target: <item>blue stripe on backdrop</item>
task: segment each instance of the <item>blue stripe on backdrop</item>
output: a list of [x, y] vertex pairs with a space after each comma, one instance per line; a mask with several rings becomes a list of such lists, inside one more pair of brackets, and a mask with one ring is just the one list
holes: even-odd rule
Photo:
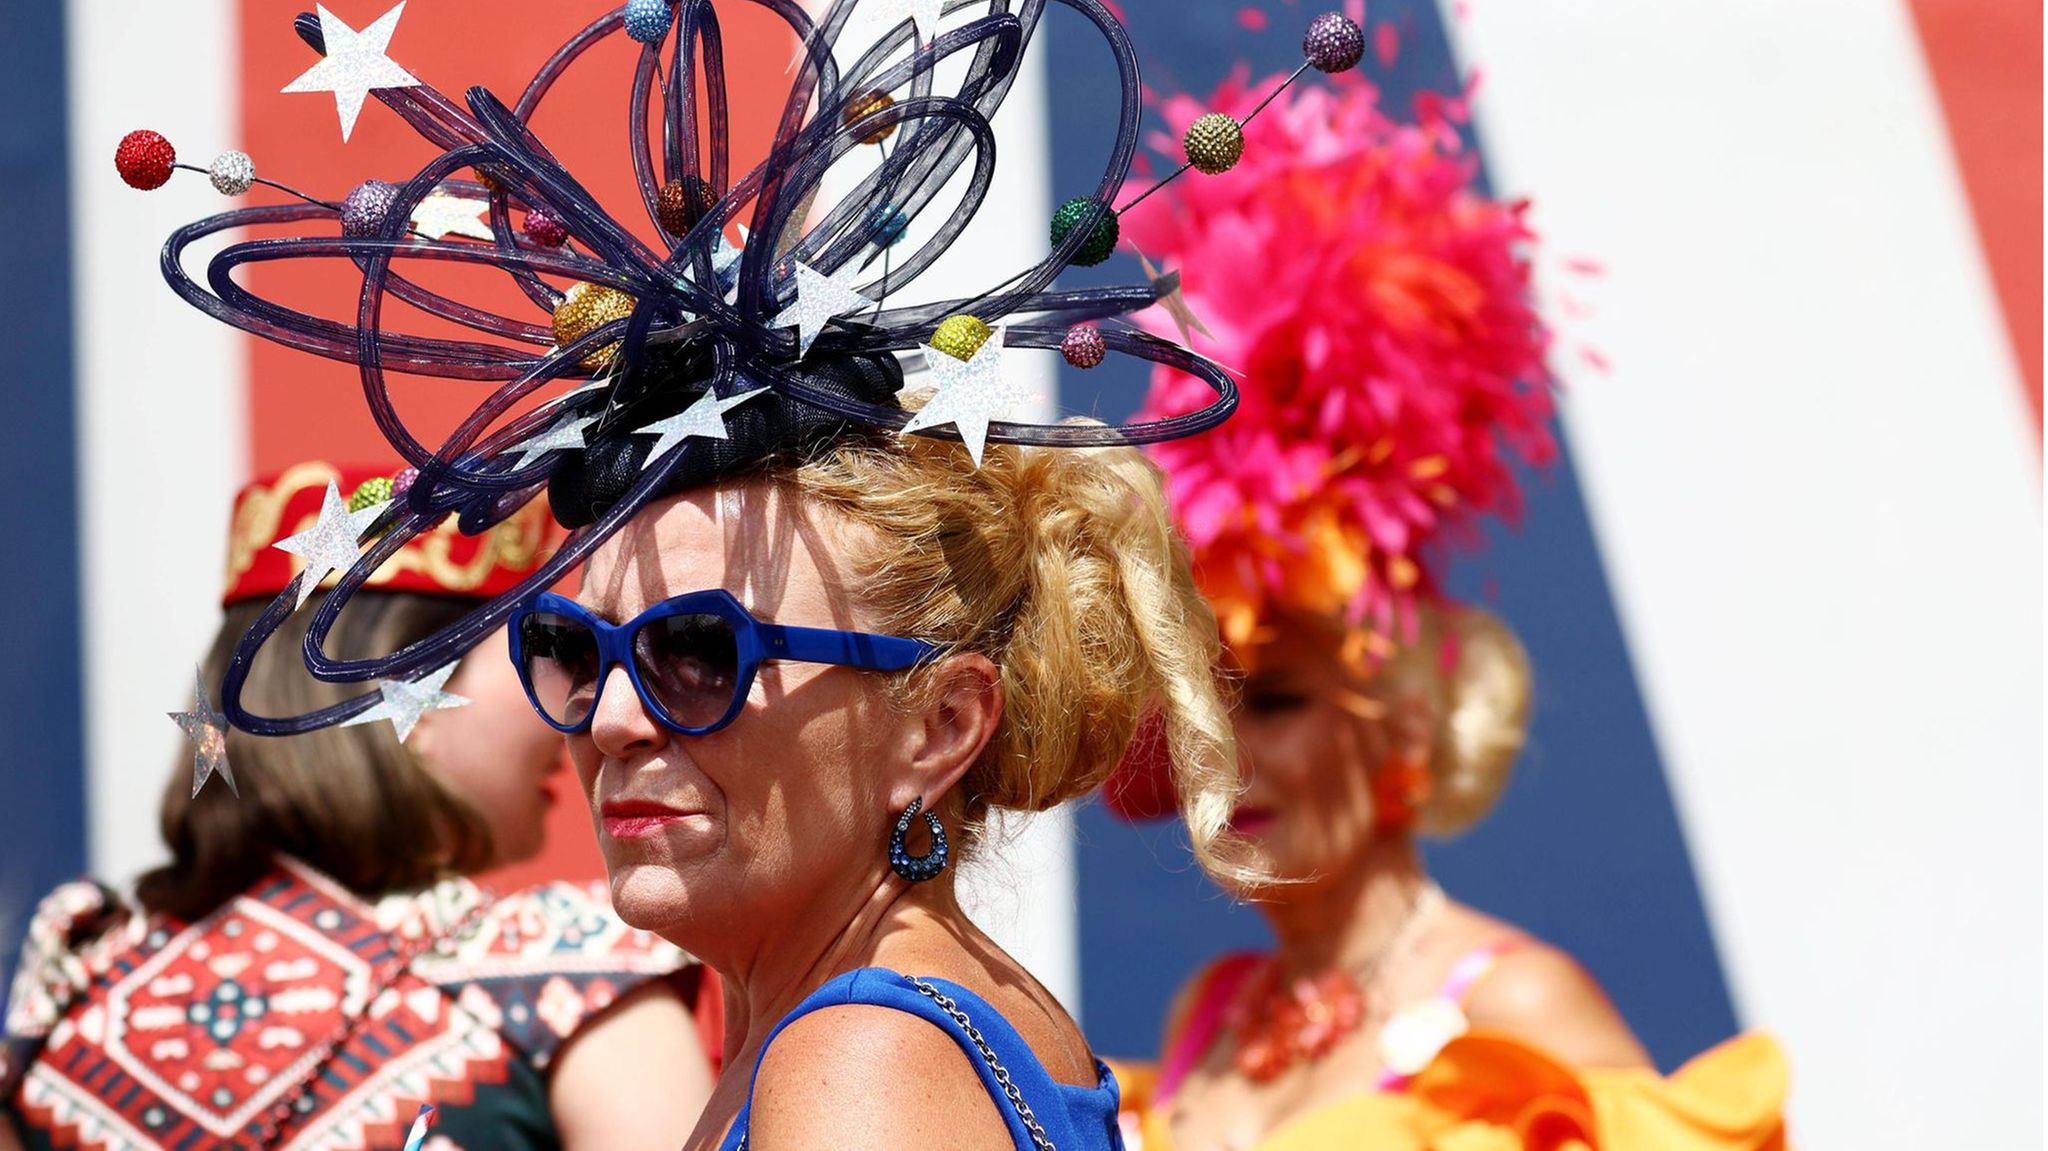
[[86, 861], [77, 462], [75, 456], [67, 125], [63, 4], [0, 3], [0, 203], [9, 238], [0, 247], [0, 312], [14, 333], [5, 394], [9, 417], [0, 423], [0, 492], [8, 493], [0, 519], [0, 537], [10, 541], [16, 554], [0, 568], [0, 652], [0, 758], [8, 775], [0, 807], [0, 969], [10, 970], [27, 913], [45, 889], [84, 870]]
[[[1568, 451], [1559, 467], [1530, 481], [1526, 531], [1490, 531], [1490, 548], [1452, 571], [1452, 593], [1489, 603], [1516, 628], [1531, 652], [1537, 675], [1537, 703], [1529, 747], [1498, 812], [1471, 834], [1428, 851], [1434, 873], [1459, 898], [1513, 921], [1577, 955], [1601, 980], [1662, 1065], [1669, 1067], [1734, 1031], [1736, 1021]], [[1093, 1041], [1110, 1053], [1150, 1053], [1173, 987], [1221, 949], [1264, 944], [1266, 933], [1256, 913], [1229, 905], [1194, 869], [1183, 838], [1172, 827], [1126, 828], [1092, 805], [1078, 820], [1083, 1013]], [[1122, 0], [1152, 89], [1207, 92], [1238, 59], [1265, 74], [1299, 63], [1299, 30], [1315, 9], [1272, 5], [1270, 31], [1246, 32], [1234, 3]], [[1405, 114], [1418, 90], [1454, 91], [1458, 81], [1438, 11], [1431, 0], [1375, 0], [1369, 18], [1396, 25], [1401, 49], [1392, 69], [1366, 64], [1391, 108]], [[1095, 181], [1109, 133], [1069, 129], [1098, 120], [1102, 96], [1079, 82], [1052, 84], [1054, 202], [1088, 191]], [[1129, 411], [1145, 384], [1142, 371], [1105, 365], [1083, 381], [1070, 371], [1062, 379], [1064, 407], [1112, 415]], [[1076, 74], [1094, 65], [1078, 24], [1056, 9], [1048, 31], [1056, 60], [1073, 58]], [[1121, 258], [1077, 282], [1135, 281], [1135, 262]]]

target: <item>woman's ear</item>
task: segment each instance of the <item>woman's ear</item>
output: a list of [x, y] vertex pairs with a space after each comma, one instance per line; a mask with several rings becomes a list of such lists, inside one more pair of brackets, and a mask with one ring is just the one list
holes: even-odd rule
[[1417, 694], [1398, 699], [1388, 710], [1387, 731], [1394, 753], [1410, 761], [1427, 764], [1435, 751], [1437, 717], [1429, 701]]
[[994, 737], [1004, 710], [1000, 670], [981, 653], [967, 652], [949, 657], [927, 672], [931, 679], [919, 710], [913, 716], [910, 763], [914, 776], [914, 793], [895, 797], [900, 807], [907, 805], [912, 798], [924, 798], [929, 806], [958, 783]]

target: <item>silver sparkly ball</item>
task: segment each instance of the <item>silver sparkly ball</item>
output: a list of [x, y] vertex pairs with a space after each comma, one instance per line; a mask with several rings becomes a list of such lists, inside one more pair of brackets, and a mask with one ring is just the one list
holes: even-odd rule
[[357, 186], [342, 202], [340, 219], [343, 235], [351, 237], [368, 237], [377, 235], [383, 226], [386, 217], [394, 205], [399, 189], [397, 185], [372, 178]]
[[1360, 25], [1338, 12], [1329, 12], [1315, 18], [1306, 30], [1302, 45], [1304, 55], [1310, 64], [1322, 72], [1335, 74], [1348, 71], [1360, 62], [1365, 50], [1364, 34]]
[[213, 187], [222, 194], [228, 196], [239, 196], [248, 192], [254, 183], [255, 171], [252, 159], [244, 152], [237, 150], [230, 150], [218, 155], [209, 168], [209, 177]]

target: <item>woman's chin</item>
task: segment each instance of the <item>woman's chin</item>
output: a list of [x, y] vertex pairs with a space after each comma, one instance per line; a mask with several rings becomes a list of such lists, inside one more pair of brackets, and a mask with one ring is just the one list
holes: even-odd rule
[[610, 890], [614, 913], [627, 925], [661, 935], [674, 941], [674, 932], [692, 919], [690, 886], [670, 867], [645, 863], [630, 863], [611, 869]]

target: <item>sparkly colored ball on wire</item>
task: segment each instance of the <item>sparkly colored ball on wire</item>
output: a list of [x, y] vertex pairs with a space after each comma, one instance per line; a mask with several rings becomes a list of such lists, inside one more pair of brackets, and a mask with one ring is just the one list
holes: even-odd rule
[[248, 192], [254, 183], [255, 171], [252, 159], [244, 152], [237, 150], [230, 150], [220, 154], [209, 167], [208, 174], [213, 187], [222, 194], [228, 196], [239, 196]]
[[1188, 161], [1199, 171], [1212, 175], [1230, 171], [1242, 157], [1245, 143], [1242, 125], [1235, 119], [1222, 113], [1212, 112], [1200, 117], [1190, 126], [1184, 138], [1184, 146]]
[[[849, 127], [867, 115], [887, 109], [896, 102], [889, 93], [878, 90], [868, 90], [858, 95], [848, 102], [843, 113], [843, 124]], [[898, 125], [892, 123], [861, 134], [858, 138], [862, 144], [880, 144], [894, 134]]]
[[397, 199], [399, 186], [385, 181], [372, 179], [359, 184], [342, 202], [340, 216], [341, 229], [344, 236], [355, 237], [368, 237], [378, 234]]
[[[565, 346], [607, 324], [628, 318], [636, 307], [633, 297], [612, 287], [583, 282], [571, 286], [555, 309], [552, 326], [557, 346]], [[614, 343], [585, 356], [580, 362], [584, 370], [595, 371], [602, 369], [620, 345]]]
[[930, 342], [931, 348], [962, 361], [970, 361], [992, 335], [991, 327], [974, 315], [957, 314], [947, 318], [939, 324]]
[[903, 240], [909, 225], [908, 217], [900, 208], [887, 204], [881, 204], [871, 210], [868, 219], [869, 236], [872, 242], [881, 247], [891, 247]]
[[[1107, 260], [1114, 252], [1120, 237], [1121, 228], [1116, 212], [1105, 207], [1102, 217], [1072, 261], [1081, 266], [1094, 266]], [[1086, 197], [1076, 197], [1065, 202], [1054, 215], [1051, 226], [1051, 241], [1056, 246], [1064, 242], [1071, 232], [1080, 225], [1099, 202]]]
[[1106, 343], [1099, 328], [1091, 324], [1082, 324], [1069, 329], [1061, 339], [1061, 353], [1068, 364], [1079, 369], [1091, 369], [1101, 364], [1106, 356]]
[[640, 43], [649, 45], [658, 44], [667, 34], [672, 22], [671, 10], [668, 0], [628, 0], [624, 7], [623, 16], [625, 30], [632, 39]]
[[700, 177], [692, 175], [664, 185], [659, 191], [657, 201], [657, 216], [664, 231], [677, 238], [685, 237], [715, 205], [716, 199], [708, 183]]
[[409, 466], [400, 470], [392, 479], [392, 484], [390, 496], [394, 500], [402, 498], [407, 494], [417, 479], [419, 474], [416, 468]]
[[118, 172], [125, 183], [139, 190], [152, 190], [162, 186], [170, 179], [176, 159], [175, 149], [165, 137], [156, 132], [144, 129], [133, 131], [124, 136], [117, 147], [115, 161]]
[[534, 207], [526, 212], [523, 222], [523, 233], [532, 243], [547, 248], [561, 247], [569, 238], [568, 230], [563, 222], [542, 208]]
[[1338, 12], [1328, 12], [1314, 19], [1305, 32], [1302, 45], [1304, 56], [1312, 66], [1325, 73], [1333, 74], [1348, 71], [1361, 61], [1365, 47], [1364, 33], [1360, 25]]
[[352, 513], [361, 511], [394, 498], [394, 481], [386, 477], [374, 477], [361, 483], [350, 496], [347, 503], [347, 509]]

